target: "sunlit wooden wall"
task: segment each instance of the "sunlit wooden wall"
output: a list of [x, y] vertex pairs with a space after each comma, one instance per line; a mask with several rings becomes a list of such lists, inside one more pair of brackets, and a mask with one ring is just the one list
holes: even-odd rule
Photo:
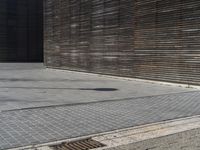
[[45, 57], [45, 64], [50, 67], [55, 67], [59, 68], [98, 73], [147, 79], [192, 84], [200, 84], [200, 0], [45, 0], [44, 14], [45, 18], [45, 31], [44, 35]]

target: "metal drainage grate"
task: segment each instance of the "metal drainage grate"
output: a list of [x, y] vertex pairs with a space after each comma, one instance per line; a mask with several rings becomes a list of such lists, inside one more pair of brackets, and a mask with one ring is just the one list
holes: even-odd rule
[[50, 146], [51, 149], [56, 150], [88, 150], [96, 148], [98, 148], [106, 146], [107, 145], [105, 145], [90, 138], [91, 139], [86, 139], [73, 142], [71, 142], [67, 143], [67, 142], [59, 144], [60, 145], [56, 145]]

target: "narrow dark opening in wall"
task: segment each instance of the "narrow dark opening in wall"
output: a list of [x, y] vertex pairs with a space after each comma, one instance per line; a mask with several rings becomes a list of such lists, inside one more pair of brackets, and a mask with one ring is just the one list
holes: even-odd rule
[[0, 58], [0, 62], [43, 62], [43, 0], [1, 0], [0, 3]]

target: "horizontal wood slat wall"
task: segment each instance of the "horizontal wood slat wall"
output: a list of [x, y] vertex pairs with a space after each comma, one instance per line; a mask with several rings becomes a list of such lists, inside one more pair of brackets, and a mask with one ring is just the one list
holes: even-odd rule
[[43, 61], [43, 5], [42, 0], [0, 0], [0, 62], [7, 62], [16, 61], [20, 62], [38, 61]]
[[107, 0], [45, 0], [45, 32], [44, 36], [45, 44], [45, 62], [47, 66], [82, 71], [123, 76], [140, 78], [154, 80], [166, 81], [200, 85], [200, 1], [196, 0]]

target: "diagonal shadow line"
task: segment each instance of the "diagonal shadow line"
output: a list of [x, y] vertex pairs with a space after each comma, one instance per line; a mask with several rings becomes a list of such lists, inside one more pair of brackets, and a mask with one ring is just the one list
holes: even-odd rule
[[54, 88], [50, 87], [9, 87], [3, 86], [5, 87], [0, 87], [0, 89], [26, 89], [24, 90], [29, 89], [27, 90], [32, 89], [37, 89], [35, 90], [39, 89], [43, 89], [58, 90], [75, 90], [90, 91], [104, 91], [106, 92], [117, 91], [120, 89], [114, 88], [68, 88], [58, 87]]

